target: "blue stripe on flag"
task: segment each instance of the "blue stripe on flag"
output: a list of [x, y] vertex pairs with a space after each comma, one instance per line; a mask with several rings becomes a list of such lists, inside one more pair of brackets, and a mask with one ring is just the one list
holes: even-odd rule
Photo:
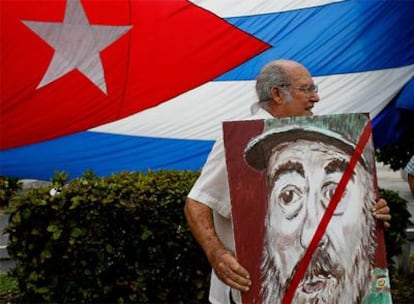
[[36, 144], [7, 150], [0, 152], [0, 176], [13, 176], [21, 178], [32, 178], [44, 180], [49, 180], [56, 170], [68, 172], [70, 178], [81, 176], [87, 168], [91, 168], [97, 175], [104, 176], [124, 170], [141, 171], [164, 169], [179, 170], [198, 170], [202, 167], [213, 144], [213, 141], [168, 139], [118, 135], [93, 132], [82, 132], [38, 144]]
[[226, 20], [239, 28], [268, 43], [273, 47], [216, 79], [217, 80], [249, 80], [254, 79], [263, 65], [272, 60], [280, 58], [292, 59], [303, 63], [311, 72], [315, 76], [360, 72], [406, 66], [414, 63], [414, 1], [345, 1], [322, 6], [285, 12], [242, 17], [227, 18]]

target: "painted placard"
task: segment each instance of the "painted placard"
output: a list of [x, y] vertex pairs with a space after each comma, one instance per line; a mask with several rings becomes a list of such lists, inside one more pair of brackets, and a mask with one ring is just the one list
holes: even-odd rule
[[366, 113], [306, 117], [224, 122], [223, 127], [236, 247], [236, 254], [239, 261], [249, 272], [253, 283], [250, 290], [242, 295], [242, 303], [392, 303], [383, 236], [382, 223], [377, 222], [371, 212], [377, 198], [378, 191], [370, 119]]

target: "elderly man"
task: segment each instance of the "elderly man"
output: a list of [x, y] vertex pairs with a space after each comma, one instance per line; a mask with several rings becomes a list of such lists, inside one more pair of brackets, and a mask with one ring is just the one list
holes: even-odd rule
[[[203, 249], [213, 269], [212, 273], [209, 299], [213, 303], [230, 303], [231, 299], [240, 303], [240, 292], [248, 291], [251, 284], [249, 273], [236, 259], [234, 253], [235, 247], [231, 215], [231, 207], [223, 142], [223, 138], [218, 138], [211, 152], [199, 178], [188, 195], [184, 211], [190, 228], [195, 238]], [[263, 68], [256, 81], [256, 89], [259, 101], [254, 107], [255, 112], [250, 119], [263, 119], [275, 117], [310, 116], [314, 105], [319, 99], [317, 87], [314, 83], [310, 73], [302, 64], [289, 60], [278, 60], [270, 63]], [[373, 209], [373, 215], [378, 219], [386, 221], [390, 220], [389, 209], [385, 201], [380, 199]]]
[[[296, 270], [311, 242], [313, 236], [348, 166], [358, 140], [358, 132], [368, 121], [368, 117], [362, 114], [325, 116], [323, 121], [304, 117], [277, 120], [278, 126], [267, 127], [267, 131], [251, 140], [245, 151], [245, 159], [250, 166], [259, 171], [266, 170], [268, 193], [268, 201], [265, 222], [264, 246], [261, 265], [262, 283], [261, 293], [263, 303], [281, 303]], [[370, 211], [374, 205], [373, 158], [373, 146], [369, 145], [364, 156], [360, 158], [339, 203], [336, 207], [328, 226], [295, 293], [292, 303], [361, 303], [369, 293], [373, 271], [373, 262], [376, 245], [375, 233], [376, 223]]]

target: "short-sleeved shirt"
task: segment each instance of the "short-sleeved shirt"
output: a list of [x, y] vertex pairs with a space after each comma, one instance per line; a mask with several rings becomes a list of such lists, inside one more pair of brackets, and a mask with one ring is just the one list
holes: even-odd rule
[[[231, 206], [224, 146], [222, 135], [215, 143], [202, 170], [201, 174], [188, 195], [189, 198], [204, 204], [213, 210], [213, 219], [216, 232], [218, 236], [226, 248], [234, 252], [235, 250], [235, 245], [232, 221], [231, 216]], [[230, 304], [229, 297], [230, 287], [223, 283], [217, 276], [213, 269], [211, 278], [209, 299], [212, 304]], [[265, 119], [272, 118], [271, 114], [260, 108], [256, 113], [248, 119]], [[241, 297], [239, 292], [232, 290], [232, 297], [237, 303], [241, 303]]]
[[405, 171], [409, 174], [413, 176], [414, 176], [414, 157], [413, 155], [407, 164], [405, 168]]

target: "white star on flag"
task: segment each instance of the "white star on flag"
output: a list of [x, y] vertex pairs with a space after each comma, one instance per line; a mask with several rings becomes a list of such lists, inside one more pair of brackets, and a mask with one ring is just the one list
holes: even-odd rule
[[38, 89], [54, 81], [75, 69], [78, 69], [84, 75], [102, 91], [107, 95], [107, 89], [103, 65], [100, 56], [100, 52], [116, 41], [133, 26], [90, 25], [87, 17], [79, 0], [67, 0], [66, 9], [63, 23], [30, 21], [21, 21], [55, 50], [53, 57], [43, 78], [37, 87]]

